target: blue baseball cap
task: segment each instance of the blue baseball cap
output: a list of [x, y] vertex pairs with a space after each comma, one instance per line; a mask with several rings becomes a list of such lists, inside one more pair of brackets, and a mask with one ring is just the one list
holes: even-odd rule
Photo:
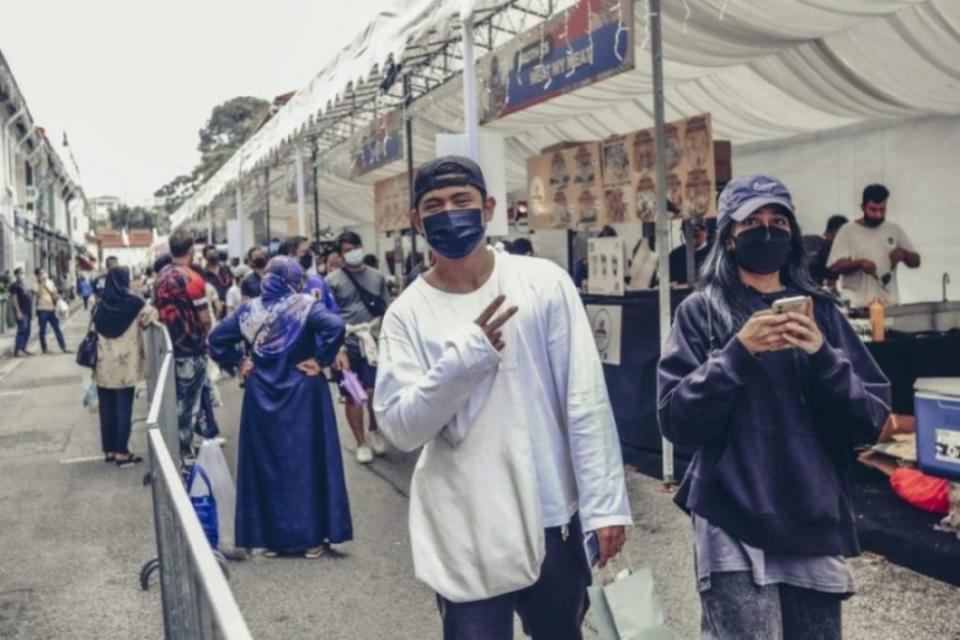
[[767, 174], [749, 174], [732, 179], [725, 187], [718, 198], [718, 220], [722, 220], [728, 216], [737, 222], [742, 222], [753, 213], [765, 205], [774, 204], [782, 206], [793, 215], [795, 210], [790, 193], [784, 184], [777, 177]]

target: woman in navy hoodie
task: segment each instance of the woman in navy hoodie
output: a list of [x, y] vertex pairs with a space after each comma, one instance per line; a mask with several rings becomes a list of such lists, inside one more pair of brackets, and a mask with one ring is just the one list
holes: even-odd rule
[[[718, 240], [703, 269], [698, 290], [678, 307], [672, 332], [658, 367], [658, 415], [662, 434], [673, 443], [697, 449], [677, 496], [677, 503], [692, 515], [698, 588], [701, 597], [703, 637], [720, 640], [841, 638], [841, 601], [854, 592], [852, 575], [843, 557], [860, 553], [843, 470], [855, 444], [874, 441], [890, 411], [890, 384], [839, 311], [835, 300], [815, 286], [806, 269], [801, 233], [789, 192], [776, 177], [754, 174], [731, 180], [719, 198]], [[776, 299], [809, 295], [813, 314], [772, 312]]]

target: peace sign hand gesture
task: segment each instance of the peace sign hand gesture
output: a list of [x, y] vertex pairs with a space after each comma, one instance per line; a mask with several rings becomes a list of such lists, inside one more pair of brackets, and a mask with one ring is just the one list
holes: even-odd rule
[[488, 340], [497, 351], [502, 351], [505, 345], [503, 341], [502, 328], [518, 311], [518, 307], [512, 306], [505, 311], [494, 318], [494, 314], [498, 311], [505, 301], [505, 296], [501, 295], [494, 299], [474, 322], [482, 329]]

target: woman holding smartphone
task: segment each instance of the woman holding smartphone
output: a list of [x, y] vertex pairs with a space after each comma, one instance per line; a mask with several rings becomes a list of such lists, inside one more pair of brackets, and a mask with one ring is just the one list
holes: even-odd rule
[[[731, 181], [718, 199], [718, 240], [703, 268], [697, 291], [680, 305], [658, 369], [658, 415], [662, 434], [673, 443], [697, 449], [675, 501], [693, 517], [696, 571], [703, 612], [702, 637], [716, 640], [841, 638], [841, 601], [854, 593], [853, 577], [843, 557], [860, 553], [844, 473], [854, 444], [874, 441], [890, 411], [890, 384], [837, 308], [837, 302], [815, 286], [806, 269], [801, 233], [790, 194], [780, 180], [767, 175], [748, 175]], [[808, 297], [810, 313], [782, 312], [784, 298]]]

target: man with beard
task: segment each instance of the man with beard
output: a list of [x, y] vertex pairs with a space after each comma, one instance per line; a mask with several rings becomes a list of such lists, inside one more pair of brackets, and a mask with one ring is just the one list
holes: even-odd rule
[[850, 300], [853, 307], [867, 307], [876, 299], [891, 304], [899, 304], [899, 297], [896, 267], [901, 263], [912, 269], [920, 267], [921, 258], [904, 231], [894, 223], [886, 221], [887, 201], [891, 192], [882, 184], [871, 184], [864, 188], [861, 207], [864, 216], [854, 223], [843, 226], [836, 235], [827, 263], [832, 271], [841, 277], [840, 289], [843, 297]]

